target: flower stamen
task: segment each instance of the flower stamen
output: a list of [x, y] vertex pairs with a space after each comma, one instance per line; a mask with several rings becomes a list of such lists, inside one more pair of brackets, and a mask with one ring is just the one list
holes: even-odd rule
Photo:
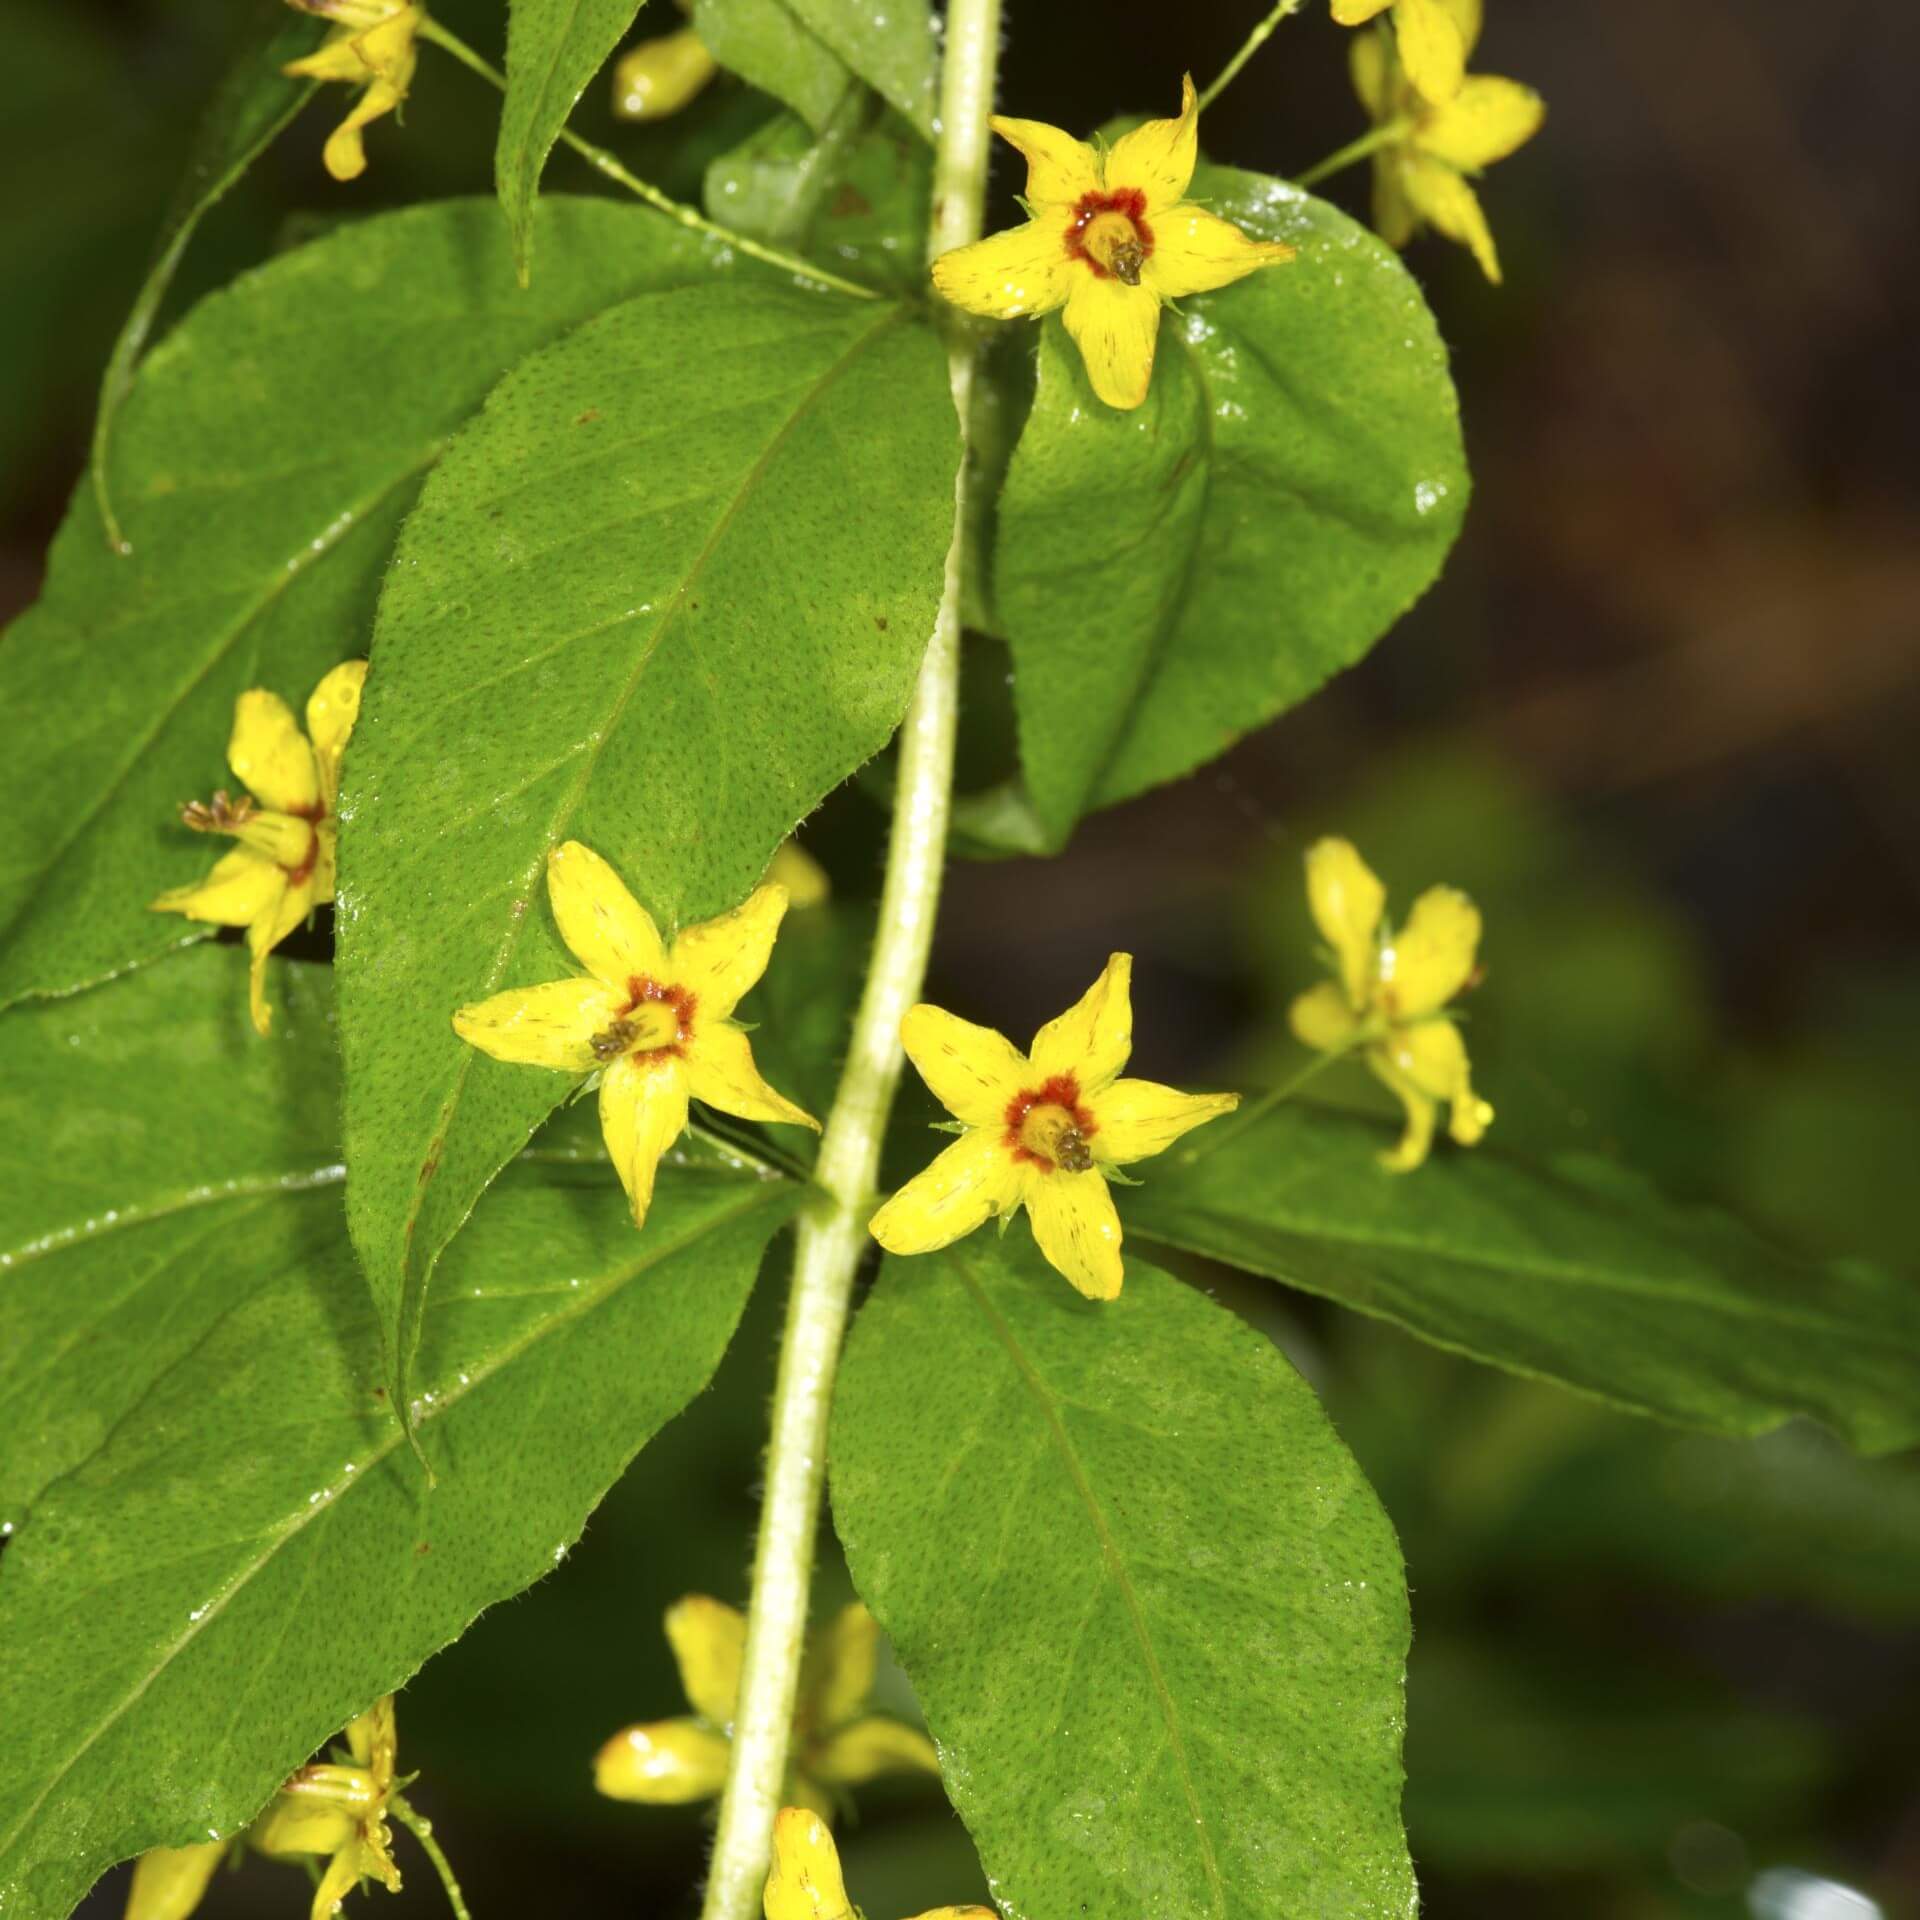
[[1068, 256], [1084, 262], [1097, 278], [1118, 278], [1124, 285], [1137, 286], [1141, 284], [1141, 270], [1154, 248], [1153, 234], [1145, 219], [1147, 197], [1140, 189], [1122, 189], [1111, 192], [1093, 192], [1082, 195], [1064, 238]]
[[1006, 1146], [1016, 1160], [1047, 1171], [1086, 1172], [1093, 1164], [1089, 1141], [1099, 1126], [1081, 1101], [1079, 1084], [1073, 1074], [1052, 1077], [1040, 1086], [1020, 1093], [1009, 1103], [1006, 1114]]

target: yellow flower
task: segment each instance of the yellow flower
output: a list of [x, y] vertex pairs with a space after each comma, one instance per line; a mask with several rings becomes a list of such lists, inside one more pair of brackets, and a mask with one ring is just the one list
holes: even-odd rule
[[345, 1728], [349, 1758], [301, 1767], [252, 1831], [254, 1845], [271, 1856], [329, 1856], [311, 1902], [310, 1920], [330, 1920], [346, 1896], [367, 1880], [376, 1880], [393, 1892], [400, 1891], [400, 1874], [392, 1856], [387, 1814], [394, 1797], [397, 1736], [393, 1697], [388, 1694]]
[[613, 110], [617, 118], [638, 121], [658, 120], [680, 112], [708, 86], [718, 72], [717, 64], [694, 28], [685, 27], [674, 32], [646, 40], [622, 56], [613, 69]]
[[1342, 26], [1362, 26], [1390, 8], [1399, 63], [1412, 86], [1428, 101], [1443, 104], [1459, 92], [1464, 76], [1466, 58], [1479, 32], [1482, 0], [1331, 0], [1332, 17]]
[[944, 255], [932, 264], [934, 283], [949, 301], [973, 313], [1002, 318], [1042, 314], [1064, 307], [1064, 321], [1085, 362], [1092, 389], [1107, 405], [1124, 410], [1140, 406], [1149, 388], [1161, 307], [1166, 302], [1228, 285], [1256, 269], [1293, 258], [1291, 246], [1251, 239], [1230, 223], [1184, 199], [1196, 163], [1198, 106], [1191, 76], [1184, 78], [1181, 116], [1150, 121], [1121, 137], [1105, 155], [1044, 122], [995, 117], [991, 125], [1027, 158], [1029, 222]]
[[[724, 1785], [746, 1633], [746, 1619], [737, 1610], [707, 1596], [690, 1595], [668, 1609], [665, 1625], [693, 1715], [630, 1726], [607, 1741], [595, 1759], [595, 1786], [610, 1798], [649, 1804], [683, 1804], [715, 1797]], [[824, 1788], [858, 1786], [888, 1771], [938, 1772], [935, 1751], [923, 1732], [867, 1709], [877, 1663], [878, 1627], [865, 1607], [853, 1602], [811, 1637], [796, 1707], [790, 1792], [825, 1819], [832, 1807]]]
[[[1402, 249], [1424, 223], [1470, 249], [1490, 281], [1501, 279], [1496, 249], [1481, 206], [1467, 176], [1514, 152], [1537, 132], [1545, 116], [1545, 104], [1534, 90], [1506, 78], [1469, 76], [1438, 106], [1422, 98], [1406, 68], [1404, 28], [1398, 64], [1387, 40], [1379, 33], [1367, 33], [1352, 44], [1351, 67], [1355, 90], [1377, 127], [1394, 135], [1374, 155], [1374, 223], [1383, 240]], [[1470, 54], [1478, 29], [1478, 6], [1465, 0], [1425, 0], [1425, 4], [1445, 4], [1461, 20], [1464, 47]]]
[[207, 804], [191, 803], [182, 810], [183, 823], [197, 831], [229, 835], [239, 842], [201, 882], [168, 890], [150, 903], [151, 911], [178, 912], [195, 921], [247, 928], [251, 955], [250, 1002], [253, 1025], [264, 1036], [271, 1028], [264, 987], [266, 956], [318, 907], [334, 898], [337, 823], [335, 813], [341, 759], [357, 715], [367, 662], [356, 659], [334, 669], [321, 681], [306, 705], [307, 736], [279, 695], [255, 688], [238, 697], [227, 755], [230, 767], [247, 790], [236, 803], [222, 790]]
[[1477, 1143], [1494, 1117], [1492, 1107], [1473, 1093], [1468, 1056], [1459, 1028], [1440, 1010], [1475, 979], [1482, 918], [1467, 895], [1446, 886], [1431, 887], [1416, 900], [1406, 925], [1396, 933], [1385, 923], [1385, 889], [1348, 840], [1327, 837], [1314, 845], [1305, 857], [1311, 915], [1331, 948], [1339, 976], [1297, 997], [1290, 1008], [1291, 1027], [1302, 1042], [1325, 1052], [1361, 1047], [1368, 1067], [1399, 1099], [1407, 1113], [1404, 1136], [1381, 1160], [1391, 1171], [1411, 1171], [1428, 1157], [1439, 1103], [1451, 1102], [1450, 1136], [1462, 1146]]
[[636, 1226], [644, 1223], [660, 1158], [687, 1126], [689, 1097], [744, 1119], [818, 1127], [816, 1120], [763, 1082], [756, 1068], [746, 1032], [728, 1017], [765, 970], [789, 898], [784, 886], [763, 884], [735, 911], [683, 929], [669, 945], [609, 864], [582, 843], [569, 841], [548, 854], [548, 888], [558, 932], [589, 973], [532, 988], [510, 990], [456, 1011], [452, 1022], [459, 1036], [495, 1059], [584, 1075], [599, 1070], [599, 1115], [608, 1152], [630, 1199]]
[[[764, 1891], [763, 1908], [765, 1920], [857, 1920], [857, 1912], [848, 1899], [835, 1843], [823, 1822], [809, 1809], [786, 1806], [776, 1816], [773, 1840], [773, 1860]], [[991, 1909], [970, 1905], [962, 1907], [947, 1906], [918, 1915], [916, 1920], [997, 1920]]]
[[336, 30], [316, 53], [285, 65], [286, 74], [321, 81], [340, 81], [363, 88], [360, 99], [326, 142], [322, 159], [330, 175], [341, 182], [356, 179], [367, 167], [362, 130], [375, 120], [397, 109], [406, 98], [417, 64], [416, 36], [425, 16], [425, 7], [396, 0], [290, 0], [291, 5], [336, 21]]
[[1118, 1077], [1131, 1052], [1130, 955], [1116, 953], [1079, 1004], [1040, 1029], [1028, 1057], [1001, 1036], [924, 1003], [908, 1010], [901, 1027], [904, 1048], [929, 1087], [960, 1123], [960, 1138], [880, 1208], [869, 1229], [889, 1252], [912, 1255], [944, 1248], [997, 1214], [1004, 1218], [1025, 1204], [1040, 1251], [1081, 1293], [1098, 1300], [1117, 1297], [1123, 1282], [1120, 1225], [1107, 1182], [1112, 1170], [1159, 1153], [1189, 1130], [1238, 1106], [1238, 1095], [1189, 1095], [1148, 1081]]
[[823, 904], [831, 897], [831, 879], [818, 861], [801, 846], [797, 839], [789, 837], [777, 850], [765, 876], [766, 881], [786, 887], [791, 908], [800, 910]]
[[215, 1871], [230, 1849], [230, 1842], [211, 1841], [180, 1848], [154, 1848], [139, 1857], [134, 1869], [123, 1920], [188, 1920], [198, 1907]]

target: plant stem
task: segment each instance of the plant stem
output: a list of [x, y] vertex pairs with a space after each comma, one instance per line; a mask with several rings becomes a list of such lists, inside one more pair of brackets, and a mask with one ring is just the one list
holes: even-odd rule
[[1412, 122], [1403, 117], [1379, 125], [1326, 157], [1314, 166], [1294, 177], [1294, 184], [1303, 188], [1310, 186], [1390, 145], [1402, 140], [1412, 129]]
[[[799, 1224], [792, 1287], [778, 1370], [746, 1638], [728, 1774], [702, 1912], [703, 1920], [752, 1920], [759, 1914], [774, 1821], [785, 1782], [819, 1522], [831, 1395], [877, 1176], [882, 1137], [901, 1068], [899, 1022], [922, 988], [945, 861], [958, 704], [959, 612], [967, 519], [965, 434], [976, 353], [974, 333], [956, 331], [948, 364], [964, 442], [942, 599], [899, 740], [898, 780], [878, 931], [840, 1085], [824, 1133], [815, 1175], [823, 1199]], [[999, 38], [1000, 0], [950, 0], [929, 253], [935, 256], [980, 235]]]
[[[880, 298], [875, 290], [839, 276], [811, 262], [714, 223], [628, 171], [614, 155], [562, 127], [558, 139], [590, 162], [597, 170], [681, 226], [710, 237], [739, 252], [824, 287], [864, 299]], [[506, 83], [503, 75], [436, 19], [428, 15], [417, 31], [504, 92]]]
[[1286, 17], [1300, 9], [1305, 0], [1281, 0], [1252, 31], [1228, 64], [1200, 96], [1198, 106], [1202, 112], [1212, 104], [1237, 76], [1247, 62]]
[[428, 1857], [440, 1880], [456, 1920], [471, 1920], [462, 1890], [446, 1855], [433, 1835], [431, 1824], [396, 1793], [389, 1799], [388, 1810], [414, 1837]]

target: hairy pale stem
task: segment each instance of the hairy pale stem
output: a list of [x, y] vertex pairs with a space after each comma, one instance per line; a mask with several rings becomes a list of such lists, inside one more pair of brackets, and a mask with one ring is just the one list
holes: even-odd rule
[[[753, 1920], [760, 1910], [774, 1818], [785, 1785], [823, 1490], [828, 1414], [856, 1268], [865, 1248], [883, 1133], [901, 1068], [899, 1020], [921, 991], [945, 863], [958, 698], [959, 616], [968, 477], [963, 449], [942, 601], [900, 737], [895, 807], [877, 935], [843, 1073], [824, 1133], [815, 1177], [824, 1194], [798, 1227], [795, 1265], [778, 1371], [745, 1647], [728, 1774], [703, 1908], [703, 1920]], [[950, 0], [929, 251], [935, 256], [979, 237], [999, 37], [1000, 0]], [[975, 361], [973, 335], [958, 331], [950, 355], [951, 380], [964, 440]]]

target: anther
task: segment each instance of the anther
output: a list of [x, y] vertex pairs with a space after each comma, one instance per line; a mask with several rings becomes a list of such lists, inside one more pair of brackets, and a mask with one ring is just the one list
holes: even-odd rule
[[1109, 263], [1111, 272], [1126, 285], [1137, 287], [1141, 282], [1141, 271], [1146, 258], [1146, 249], [1136, 240], [1124, 242], [1113, 248]]
[[612, 1061], [625, 1051], [634, 1039], [635, 1031], [632, 1023], [624, 1018], [615, 1020], [609, 1028], [592, 1036], [590, 1046], [596, 1060], [602, 1062]]

